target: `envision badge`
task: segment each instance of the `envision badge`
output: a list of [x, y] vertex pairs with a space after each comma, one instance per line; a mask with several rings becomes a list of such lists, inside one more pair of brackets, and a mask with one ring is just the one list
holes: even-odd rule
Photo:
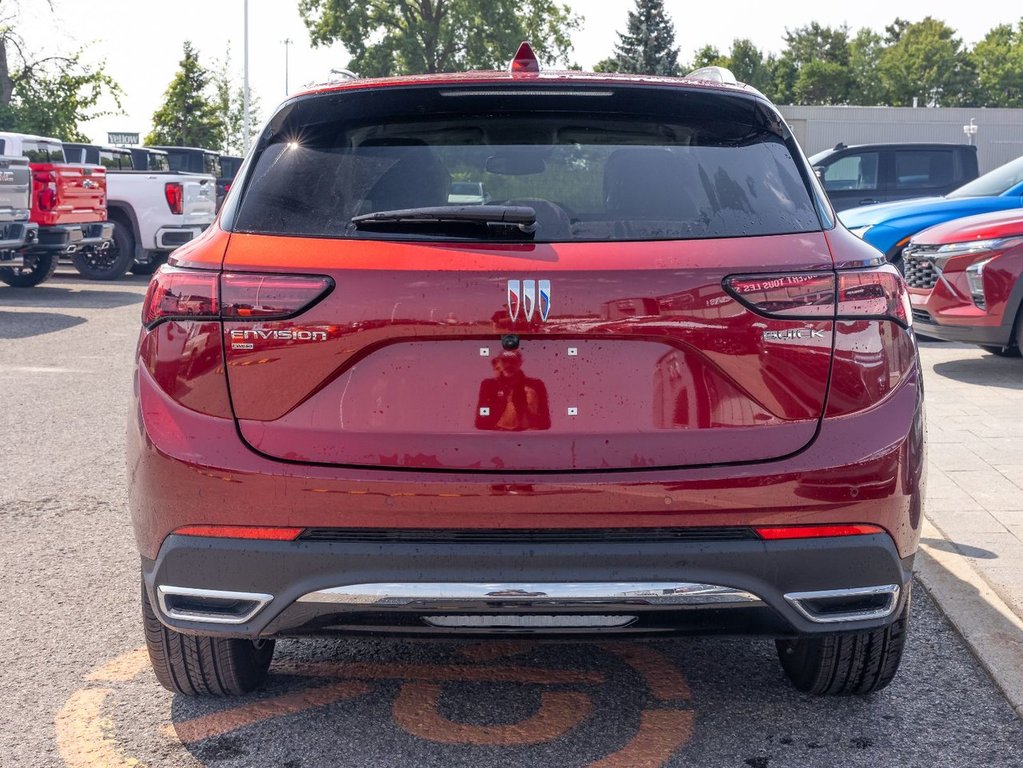
[[288, 341], [327, 341], [327, 335], [326, 331], [318, 331], [299, 329], [266, 330], [262, 329], [232, 329], [230, 333], [232, 341], [257, 340]]
[[768, 341], [799, 340], [806, 339], [824, 339], [824, 332], [818, 329], [801, 328], [799, 329], [790, 329], [782, 331], [775, 331], [771, 330], [763, 332], [763, 340]]
[[512, 321], [517, 320], [521, 308], [525, 321], [531, 321], [535, 312], [539, 315], [540, 321], [545, 322], [549, 315], [551, 303], [551, 282], [547, 280], [509, 280], [507, 286], [507, 303], [510, 317]]

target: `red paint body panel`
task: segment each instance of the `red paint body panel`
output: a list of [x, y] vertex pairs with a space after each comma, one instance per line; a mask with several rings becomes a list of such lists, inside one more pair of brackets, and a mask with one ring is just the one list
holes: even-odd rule
[[[975, 241], [1004, 240], [1005, 244], [997, 248], [954, 256], [947, 261], [939, 279], [931, 289], [910, 288], [913, 306], [927, 311], [933, 320], [940, 325], [984, 329], [1011, 328], [1020, 310], [1021, 300], [1019, 287], [1023, 278], [1023, 215], [1014, 210], [969, 217], [935, 226], [915, 236], [912, 243], [928, 246], [934, 246]], [[967, 280], [966, 269], [973, 264], [988, 259], [983, 271], [985, 306], [980, 308], [973, 300]]]
[[853, 415], [824, 420], [818, 440], [809, 449], [782, 461], [699, 469], [593, 474], [486, 476], [470, 473], [441, 473], [337, 468], [283, 463], [260, 456], [239, 443], [233, 420], [202, 415], [178, 405], [156, 386], [147, 370], [138, 373], [139, 412], [128, 429], [131, 510], [138, 544], [143, 557], [155, 557], [165, 537], [178, 527], [191, 524], [398, 528], [614, 528], [633, 527], [877, 523], [893, 536], [903, 557], [913, 553], [919, 533], [923, 477], [923, 422], [916, 370], [879, 406]]
[[[823, 410], [830, 368], [833, 322], [766, 318], [746, 308], [721, 288], [730, 273], [829, 268], [831, 258], [823, 234], [734, 240], [657, 243], [597, 243], [479, 248], [321, 240], [303, 242], [316, 257], [300, 259], [304, 271], [329, 275], [337, 285], [326, 298], [292, 321], [223, 323], [231, 397], [243, 437], [260, 453], [292, 461], [352, 465], [494, 470], [570, 470], [695, 465], [774, 458], [797, 451], [813, 439]], [[235, 236], [228, 249], [224, 267], [236, 271], [259, 268], [268, 253], [286, 266], [294, 238]], [[507, 291], [508, 279], [549, 278], [553, 289], [550, 316], [511, 319]], [[515, 379], [501, 370], [501, 336], [510, 332], [519, 335], [515, 374], [526, 376], [522, 402], [509, 404]], [[793, 342], [764, 339], [765, 330], [814, 329], [820, 337]], [[262, 338], [282, 330], [315, 336], [310, 340]]]
[[56, 205], [50, 210], [41, 210], [37, 197], [41, 186], [34, 180], [30, 220], [42, 226], [50, 226], [98, 222], [107, 220], [106, 193], [106, 169], [102, 166], [82, 166], [48, 163], [29, 163], [35, 179], [39, 173], [48, 175], [56, 191]]

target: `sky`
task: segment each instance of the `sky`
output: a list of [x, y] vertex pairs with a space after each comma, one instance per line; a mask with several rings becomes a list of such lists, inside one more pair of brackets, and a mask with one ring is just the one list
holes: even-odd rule
[[[21, 21], [17, 27], [30, 50], [53, 54], [86, 46], [86, 59], [94, 63], [105, 60], [107, 73], [123, 88], [123, 114], [107, 116], [82, 125], [83, 131], [95, 142], [105, 142], [108, 130], [147, 133], [165, 90], [177, 70], [185, 38], [191, 40], [206, 67], [225, 57], [230, 44], [232, 65], [240, 85], [242, 78], [245, 0], [69, 0], [51, 0], [55, 14], [45, 11], [45, 0], [21, 0]], [[762, 51], [778, 53], [784, 48], [784, 33], [815, 21], [829, 26], [868, 27], [880, 32], [898, 16], [916, 22], [930, 14], [952, 26], [966, 45], [973, 45], [998, 23], [1018, 24], [1023, 10], [1009, 3], [952, 3], [947, 0], [901, 0], [897, 3], [870, 0], [826, 4], [813, 0], [788, 0], [784, 3], [735, 1], [730, 4], [669, 0], [664, 4], [674, 23], [681, 61], [690, 60], [695, 50], [708, 43], [726, 52], [735, 38], [750, 38]], [[307, 84], [324, 80], [332, 68], [346, 67], [349, 58], [341, 45], [313, 49], [294, 0], [248, 0], [250, 92], [259, 97], [264, 119], [286, 95], [285, 66], [287, 49], [288, 89], [294, 91]], [[575, 37], [572, 59], [586, 69], [611, 54], [635, 0], [564, 0], [585, 22]]]

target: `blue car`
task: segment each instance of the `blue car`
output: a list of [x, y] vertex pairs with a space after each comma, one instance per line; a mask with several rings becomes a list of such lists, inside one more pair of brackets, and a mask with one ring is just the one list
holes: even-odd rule
[[1023, 208], [1023, 156], [991, 171], [941, 197], [921, 198], [846, 209], [838, 214], [842, 223], [854, 233], [886, 255], [889, 261], [900, 265], [902, 251], [913, 235], [931, 226], [962, 217], [1008, 209]]

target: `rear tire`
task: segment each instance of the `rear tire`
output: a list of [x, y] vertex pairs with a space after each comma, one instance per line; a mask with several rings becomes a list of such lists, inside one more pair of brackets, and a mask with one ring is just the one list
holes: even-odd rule
[[152, 275], [160, 265], [161, 262], [151, 261], [145, 264], [133, 263], [129, 270], [133, 274], [147, 276]]
[[1001, 357], [1019, 357], [1021, 353], [1018, 346], [1007, 346], [979, 345], [981, 349], [994, 355]]
[[275, 640], [252, 641], [241, 639], [187, 635], [166, 627], [157, 619], [144, 584], [142, 588], [143, 621], [147, 648], [153, 669], [159, 682], [169, 691], [191, 696], [221, 696], [240, 695], [253, 691], [265, 681], [274, 651]]
[[48, 280], [54, 273], [58, 264], [58, 256], [54, 254], [41, 254], [34, 257], [34, 265], [30, 267], [8, 267], [0, 268], [0, 280], [10, 286], [15, 287], [34, 287]]
[[114, 222], [112, 242], [106, 251], [93, 250], [79, 251], [73, 255], [74, 266], [86, 279], [107, 281], [119, 279], [126, 274], [134, 259], [135, 241], [132, 233], [127, 226]]
[[868, 694], [886, 687], [896, 675], [902, 657], [909, 621], [910, 600], [907, 587], [906, 603], [897, 618], [888, 626], [875, 630], [826, 636], [775, 641], [783, 670], [798, 690], [818, 695], [857, 695]]

